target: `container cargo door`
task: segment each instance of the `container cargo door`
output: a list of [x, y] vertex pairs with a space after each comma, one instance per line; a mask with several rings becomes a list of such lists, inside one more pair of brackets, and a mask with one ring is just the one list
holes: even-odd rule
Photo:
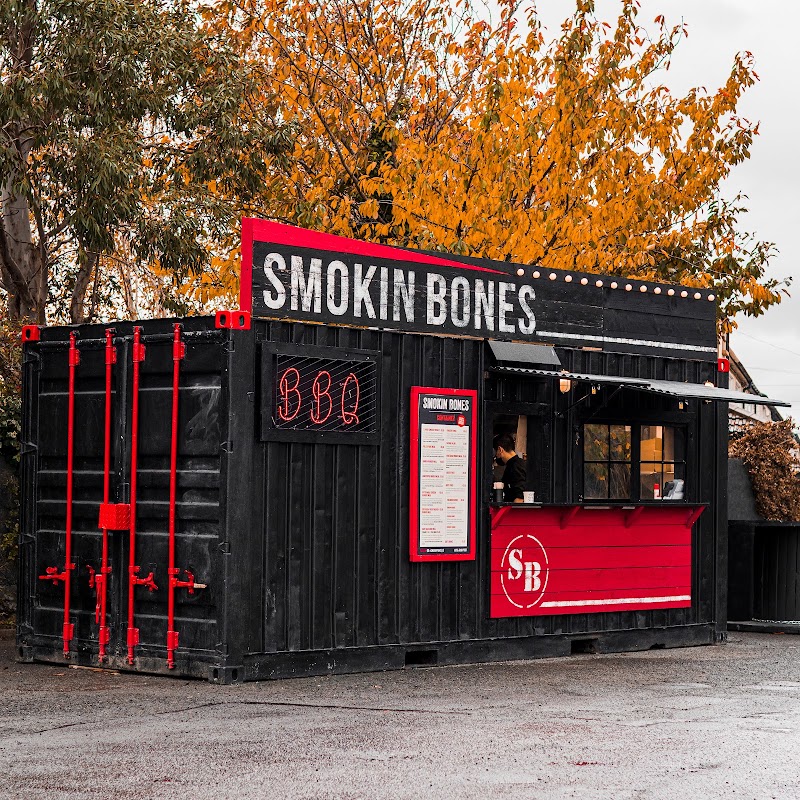
[[[79, 363], [74, 369], [74, 388], [70, 391], [70, 367], [65, 346], [42, 347], [36, 408], [37, 467], [36, 526], [32, 557], [37, 574], [25, 627], [32, 631], [36, 656], [48, 659], [48, 643], [74, 661], [151, 671], [167, 669], [169, 659], [182, 674], [194, 673], [201, 662], [213, 659], [216, 641], [215, 558], [220, 526], [220, 473], [221, 453], [220, 392], [224, 339], [220, 331], [146, 333], [126, 325], [113, 333], [114, 363], [109, 367], [108, 343], [99, 337], [78, 339]], [[65, 573], [67, 539], [64, 524], [71, 506], [71, 584], [68, 596], [56, 572]], [[66, 598], [71, 635], [67, 641], [64, 619]], [[73, 404], [73, 431], [68, 434], [69, 403]]]

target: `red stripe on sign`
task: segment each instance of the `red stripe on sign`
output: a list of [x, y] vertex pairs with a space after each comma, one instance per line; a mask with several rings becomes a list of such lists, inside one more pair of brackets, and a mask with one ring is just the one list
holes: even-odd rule
[[254, 220], [250, 218], [242, 218], [241, 262], [240, 273], [240, 286], [239, 309], [245, 311], [252, 312], [252, 260], [253, 226]]
[[[510, 273], [430, 255], [422, 252], [357, 240], [332, 234], [319, 232], [279, 223], [263, 220], [248, 218], [243, 221], [242, 231], [243, 239], [243, 255], [245, 249], [244, 236], [250, 236], [250, 251], [252, 255], [252, 242], [257, 241], [338, 253], [377, 258], [384, 260], [455, 268], [461, 271], [474, 271], [502, 275]], [[245, 272], [243, 259], [243, 277]]]

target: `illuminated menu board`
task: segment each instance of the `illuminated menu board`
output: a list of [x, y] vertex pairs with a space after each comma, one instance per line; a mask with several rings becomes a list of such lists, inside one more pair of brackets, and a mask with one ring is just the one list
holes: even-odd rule
[[443, 560], [473, 560], [475, 556], [475, 525], [477, 394], [474, 390], [465, 390], [413, 387], [411, 391], [411, 438], [410, 557], [412, 561]]

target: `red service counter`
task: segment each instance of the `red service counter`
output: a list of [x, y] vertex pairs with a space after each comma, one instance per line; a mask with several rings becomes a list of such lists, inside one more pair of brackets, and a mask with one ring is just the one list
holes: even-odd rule
[[490, 616], [495, 618], [690, 607], [692, 599], [692, 526], [706, 508], [702, 505], [668, 506], [663, 503], [620, 507], [503, 505], [491, 507], [491, 583]]

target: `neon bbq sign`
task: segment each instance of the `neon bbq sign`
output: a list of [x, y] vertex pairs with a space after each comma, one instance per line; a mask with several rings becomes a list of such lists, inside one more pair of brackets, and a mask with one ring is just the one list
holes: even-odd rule
[[294, 440], [303, 441], [310, 432], [321, 441], [350, 441], [354, 443], [370, 443], [370, 439], [377, 434], [378, 390], [378, 359], [366, 351], [342, 351], [335, 348], [307, 347], [273, 344], [264, 348], [262, 396], [266, 401], [262, 410], [262, 439]]

